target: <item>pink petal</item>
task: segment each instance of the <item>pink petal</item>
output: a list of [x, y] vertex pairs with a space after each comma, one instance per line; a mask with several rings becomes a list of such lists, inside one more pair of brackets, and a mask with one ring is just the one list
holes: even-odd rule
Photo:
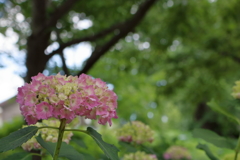
[[37, 118], [40, 119], [48, 119], [49, 117], [53, 117], [52, 113], [53, 109], [52, 105], [51, 105], [46, 102], [42, 102], [36, 105], [36, 110]]

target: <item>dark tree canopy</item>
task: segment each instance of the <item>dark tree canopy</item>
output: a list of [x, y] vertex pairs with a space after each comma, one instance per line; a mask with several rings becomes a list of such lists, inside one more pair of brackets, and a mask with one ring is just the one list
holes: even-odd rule
[[[23, 38], [27, 39], [27, 43], [22, 45], [20, 40], [18, 46], [26, 49], [26, 66], [27, 68], [26, 81], [30, 81], [30, 77], [34, 76], [39, 72], [43, 72], [49, 59], [58, 54], [62, 58], [64, 74], [70, 74], [64, 61], [63, 50], [68, 47], [84, 42], [92, 42], [94, 46], [93, 53], [87, 61], [82, 69], [79, 69], [78, 74], [87, 72], [101, 56], [107, 52], [112, 47], [122, 38], [135, 29], [135, 28], [140, 22], [156, 0], [137, 1], [117, 2], [119, 1], [91, 2], [87, 3], [83, 1], [72, 0], [64, 1], [55, 1], [45, 0], [41, 1], [37, 0], [31, 1], [8, 1], [2, 3], [6, 16], [8, 19], [8, 14], [7, 14], [9, 7], [15, 8], [16, 15], [20, 13], [24, 16], [26, 24], [20, 23], [13, 24], [12, 28], [21, 36], [19, 39]], [[73, 23], [80, 20], [92, 20], [93, 26], [88, 29], [80, 29]], [[49, 45], [54, 42], [56, 42], [60, 45], [57, 49], [49, 53], [46, 50]], [[132, 15], [130, 11], [135, 5], [136, 10]], [[22, 30], [28, 26], [28, 29]], [[107, 12], [103, 11], [107, 8]]]

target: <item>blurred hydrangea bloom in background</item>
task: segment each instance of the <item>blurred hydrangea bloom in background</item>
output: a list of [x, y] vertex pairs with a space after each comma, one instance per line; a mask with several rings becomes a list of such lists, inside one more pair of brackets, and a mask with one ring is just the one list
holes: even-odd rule
[[186, 148], [179, 146], [172, 146], [168, 148], [164, 154], [164, 156], [163, 156], [165, 160], [190, 160], [191, 158], [191, 156], [189, 152]]
[[107, 122], [111, 125], [112, 123], [111, 118], [118, 118], [116, 113], [117, 103], [117, 95], [113, 91], [108, 89], [107, 84], [100, 79], [99, 78], [95, 79], [85, 74], [81, 74], [79, 77], [75, 76], [68, 76], [68, 77], [58, 74], [54, 76], [46, 76], [40, 73], [36, 76], [32, 77], [32, 82], [28, 84], [28, 83], [18, 89], [17, 101], [20, 105], [20, 109], [22, 114], [29, 125], [37, 123], [38, 120], [44, 119], [48, 119], [53, 117], [57, 119], [67, 119], [67, 123], [69, 123], [77, 116], [82, 116], [89, 119], [98, 119], [98, 124], [106, 124]]
[[[41, 135], [42, 139], [48, 142], [52, 142], [55, 143], [57, 142], [58, 134], [59, 133], [58, 130], [49, 128], [39, 129], [38, 131], [35, 136], [34, 136], [29, 140], [26, 143], [22, 144], [22, 148], [25, 150], [29, 151], [33, 149], [40, 149], [42, 148], [40, 144], [37, 142], [36, 137], [40, 135]], [[60, 123], [60, 121], [55, 119], [56, 120], [52, 120], [48, 119], [50, 120], [44, 120], [40, 123], [41, 122], [38, 122], [34, 125], [31, 126], [35, 126], [40, 127], [44, 126], [48, 126], [59, 127]], [[72, 132], [68, 131], [69, 132], [64, 132], [63, 138], [63, 142], [69, 143], [73, 134]], [[23, 128], [26, 127], [28, 126], [23, 126]]]
[[150, 129], [150, 127], [139, 121], [133, 121], [126, 124], [120, 129], [117, 132], [117, 134], [119, 141], [129, 142], [133, 142], [139, 144], [146, 143], [144, 142], [149, 142], [151, 143], [154, 139], [154, 131]]
[[158, 160], [156, 156], [156, 155], [151, 154], [147, 154], [144, 152], [137, 151], [137, 152], [124, 155], [123, 160]]
[[233, 91], [232, 96], [237, 99], [240, 99], [240, 81], [236, 81], [235, 83], [237, 84], [233, 87]]

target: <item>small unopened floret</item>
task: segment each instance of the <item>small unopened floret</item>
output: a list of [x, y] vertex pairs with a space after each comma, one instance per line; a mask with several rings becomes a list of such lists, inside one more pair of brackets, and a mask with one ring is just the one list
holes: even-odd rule
[[129, 142], [129, 143], [133, 142], [134, 143], [141, 144], [147, 142], [152, 142], [154, 138], [153, 139], [154, 134], [153, 130], [151, 130], [149, 126], [139, 121], [133, 121], [126, 124], [120, 129], [117, 132], [117, 134], [119, 141]]
[[186, 148], [179, 146], [171, 146], [171, 148], [170, 146], [164, 154], [164, 159], [167, 160], [180, 160], [184, 159], [189, 160], [191, 159], [191, 156], [189, 152]]

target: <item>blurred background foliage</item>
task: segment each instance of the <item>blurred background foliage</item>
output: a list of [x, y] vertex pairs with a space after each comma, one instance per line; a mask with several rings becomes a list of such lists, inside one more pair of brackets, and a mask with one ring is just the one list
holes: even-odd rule
[[[122, 38], [95, 63], [88, 72], [91, 76], [103, 79], [113, 87], [118, 96], [118, 113], [119, 119], [114, 120], [114, 127], [119, 127], [129, 121], [139, 120], [149, 125], [156, 133], [156, 143], [152, 144], [155, 151], [161, 153], [172, 144], [179, 143], [189, 148], [191, 152], [195, 154], [196, 139], [191, 138], [190, 132], [193, 128], [200, 127], [208, 128], [224, 136], [235, 138], [239, 136], [239, 128], [226, 118], [213, 112], [206, 104], [213, 98], [227, 110], [233, 114], [239, 117], [239, 102], [231, 97], [232, 87], [235, 81], [240, 79], [239, 65], [240, 61], [239, 51], [240, 47], [239, 41], [240, 33], [240, 4], [238, 0], [159, 0], [150, 8], [141, 23]], [[93, 0], [91, 1], [77, 1], [73, 7], [61, 18], [51, 30], [51, 35], [48, 45], [56, 42], [60, 44], [76, 38], [94, 35], [110, 26], [124, 21], [135, 14], [143, 0], [135, 0], [123, 1], [111, 0], [103, 1]], [[0, 30], [3, 35], [10, 27], [19, 37], [17, 43], [18, 49], [29, 54], [26, 47], [27, 39], [32, 33], [31, 24], [32, 20], [31, 1], [19, 0], [0, 0], [1, 16]], [[85, 67], [87, 60], [78, 67], [67, 67], [69, 74], [58, 62], [53, 65], [46, 65], [45, 69], [51, 74], [61, 73], [76, 75]], [[94, 51], [108, 42], [113, 36], [118, 35], [120, 30], [116, 29], [109, 34], [93, 41], [88, 41]], [[49, 0], [46, 12], [46, 17], [51, 17], [51, 13], [65, 1], [59, 0]], [[74, 22], [84, 20], [91, 22], [91, 27], [83, 29], [79, 29]], [[18, 22], [16, 17], [20, 12], [24, 17], [24, 21]], [[112, 130], [106, 130], [110, 135], [105, 138], [114, 141]], [[197, 155], [201, 157], [203, 152], [198, 151]], [[99, 132], [105, 134], [104, 129]]]

